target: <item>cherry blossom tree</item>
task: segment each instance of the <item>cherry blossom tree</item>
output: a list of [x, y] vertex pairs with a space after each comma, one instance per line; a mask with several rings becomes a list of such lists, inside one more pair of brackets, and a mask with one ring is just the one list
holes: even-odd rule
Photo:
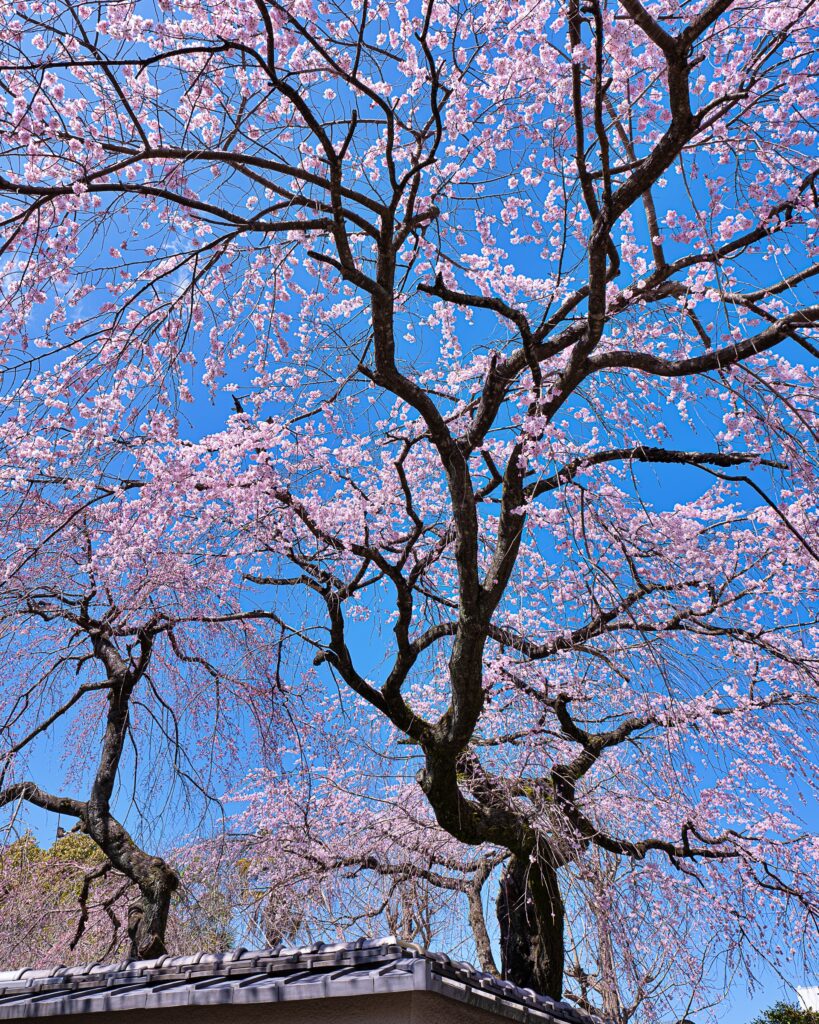
[[[118, 813], [124, 772], [135, 778], [130, 798], [140, 821], [154, 800], [180, 801], [179, 782], [216, 802], [213, 790], [220, 775], [213, 753], [234, 744], [240, 715], [255, 699], [245, 678], [252, 675], [265, 644], [255, 646], [251, 655], [241, 651], [245, 636], [234, 632], [230, 640], [238, 654], [227, 660], [191, 631], [182, 593], [170, 587], [156, 560], [147, 572], [135, 568], [118, 582], [97, 572], [94, 561], [107, 559], [90, 548], [107, 535], [108, 523], [87, 508], [69, 525], [62, 520], [64, 510], [39, 501], [27, 509], [37, 530], [60, 535], [58, 552], [32, 537], [32, 547], [5, 581], [2, 601], [4, 681], [0, 711], [5, 745], [0, 771], [1, 803], [17, 812], [23, 802], [73, 820], [104, 856], [88, 872], [88, 884], [112, 874], [131, 898], [126, 921], [132, 954], [150, 958], [163, 952], [171, 900], [179, 885], [178, 872], [162, 858], [142, 848]], [[66, 779], [78, 795], [52, 792], [28, 779], [17, 780], [41, 737], [51, 735], [65, 750]], [[179, 741], [184, 724], [193, 726], [199, 744], [211, 744], [208, 757], [199, 757]], [[4, 538], [9, 544], [22, 523], [12, 511]], [[198, 621], [206, 612], [207, 592], [200, 587], [195, 612]], [[84, 897], [79, 901], [80, 925], [72, 945], [80, 940], [85, 922]], [[138, 735], [138, 748], [129, 759], [126, 747]], [[213, 700], [215, 682], [226, 699]], [[109, 917], [116, 933], [121, 923], [112, 912]]]
[[[818, 843], [806, 822], [816, 793], [817, 585], [815, 360], [817, 245], [817, 6], [814, 0], [547, 0], [113, 2], [3, 2], [2, 253], [4, 643], [2, 805], [26, 801], [73, 816], [142, 895], [133, 937], [140, 954], [161, 950], [176, 870], [125, 834], [114, 809], [125, 741], [153, 752], [151, 721], [172, 722], [151, 772], [167, 780], [185, 752], [188, 788], [203, 795], [215, 736], [226, 778], [260, 754], [251, 791], [251, 876], [301, 880], [306, 894], [339, 880], [323, 922], [374, 920], [413, 885], [457, 895], [485, 967], [494, 963], [481, 892], [498, 877], [499, 970], [516, 982], [559, 997], [567, 973], [574, 998], [629, 1019], [670, 969], [696, 983], [710, 958], [750, 971], [760, 955], [780, 969], [814, 948]], [[89, 726], [77, 759], [94, 780], [88, 798], [48, 792], [27, 775], [29, 746], [69, 715]], [[361, 769], [356, 789], [340, 784], [375, 756], [387, 781]], [[300, 930], [300, 921], [266, 919], [270, 938]]]
[[[131, 879], [115, 870], [92, 838], [77, 831], [63, 831], [49, 848], [41, 848], [29, 831], [6, 843], [0, 863], [0, 947], [6, 969], [36, 964], [107, 962], [129, 956], [130, 939], [127, 928], [136, 889]], [[225, 949], [235, 945], [231, 928], [232, 907], [226, 901], [226, 893], [192, 871], [190, 879], [185, 872], [166, 926], [167, 942], [178, 952], [196, 953], [204, 948]]]

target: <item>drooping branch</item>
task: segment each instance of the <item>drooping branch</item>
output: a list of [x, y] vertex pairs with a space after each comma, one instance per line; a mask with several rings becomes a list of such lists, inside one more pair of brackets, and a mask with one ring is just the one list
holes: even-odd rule
[[[129, 725], [131, 701], [135, 688], [148, 670], [156, 631], [167, 626], [157, 623], [137, 630], [137, 654], [124, 657], [117, 648], [109, 622], [91, 617], [88, 610], [93, 591], [80, 601], [80, 611], [75, 613], [69, 600], [67, 609], [54, 602], [47, 608], [40, 603], [29, 612], [47, 620], [65, 618], [85, 634], [95, 661], [105, 670], [106, 682], [81, 687], [73, 698], [35, 727], [14, 749], [20, 748], [68, 711], [86, 691], [107, 691], [107, 714], [93, 781], [86, 800], [48, 793], [32, 782], [13, 783], [0, 792], [0, 808], [18, 802], [26, 802], [52, 812], [77, 818], [81, 829], [91, 837], [106, 857], [107, 870], [114, 868], [137, 886], [140, 892], [140, 904], [132, 908], [129, 930], [132, 943], [132, 954], [142, 956], [159, 955], [164, 949], [165, 930], [171, 897], [178, 885], [178, 876], [162, 858], [150, 856], [143, 851], [113, 814], [111, 805]], [[80, 918], [74, 944], [80, 940], [87, 916], [86, 901], [92, 876], [83, 890]]]
[[819, 322], [819, 305], [806, 307], [784, 315], [768, 327], [749, 338], [700, 355], [677, 360], [668, 360], [646, 352], [627, 350], [616, 350], [591, 356], [588, 361], [588, 373], [624, 368], [659, 377], [686, 377], [728, 368], [773, 348], [789, 337], [794, 328], [811, 326]]

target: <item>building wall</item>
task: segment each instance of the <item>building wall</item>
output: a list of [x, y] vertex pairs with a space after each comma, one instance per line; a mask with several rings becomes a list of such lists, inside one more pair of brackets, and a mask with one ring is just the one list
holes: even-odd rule
[[[492, 1013], [466, 1005], [433, 993], [417, 992], [412, 993], [411, 1024], [508, 1024], [508, 1020], [519, 1021], [525, 1020], [525, 1011], [521, 1008], [507, 1004], [499, 1004], [499, 1013]], [[532, 1015], [529, 1019], [533, 1022], [537, 1020], [546, 1020], [546, 1018]]]

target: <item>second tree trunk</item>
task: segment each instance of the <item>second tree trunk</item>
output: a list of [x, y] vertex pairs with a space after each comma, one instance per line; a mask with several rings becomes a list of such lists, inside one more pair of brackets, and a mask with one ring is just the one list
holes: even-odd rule
[[561, 999], [564, 962], [564, 909], [556, 871], [550, 865], [514, 855], [504, 869], [497, 903], [503, 976], [515, 984], [555, 998]]

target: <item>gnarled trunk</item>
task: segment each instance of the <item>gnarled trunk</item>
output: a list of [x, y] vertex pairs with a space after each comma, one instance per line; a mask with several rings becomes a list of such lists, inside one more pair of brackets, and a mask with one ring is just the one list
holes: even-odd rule
[[140, 658], [135, 667], [129, 666], [103, 630], [94, 633], [94, 651], [105, 666], [112, 684], [108, 696], [109, 705], [101, 755], [90, 799], [86, 805], [82, 817], [85, 828], [116, 868], [139, 887], [140, 896], [128, 909], [128, 932], [131, 942], [131, 958], [150, 959], [166, 953], [165, 936], [171, 899], [179, 883], [178, 875], [162, 858], [150, 856], [138, 846], [125, 828], [111, 813], [111, 800], [129, 725], [131, 697], [148, 664], [153, 646], [153, 635], [147, 632], [140, 637]]
[[179, 884], [179, 876], [162, 858], [152, 856], [141, 849], [122, 825], [106, 810], [102, 813], [89, 803], [83, 826], [106, 855], [116, 869], [134, 882], [139, 889], [140, 896], [130, 905], [128, 913], [128, 934], [131, 941], [130, 956], [135, 959], [151, 959], [166, 953], [165, 935], [172, 896]]
[[[564, 908], [556, 870], [543, 848], [541, 857], [531, 857], [527, 851], [533, 849], [535, 837], [520, 818], [504, 804], [504, 794], [495, 787], [474, 758], [466, 754], [455, 760], [445, 750], [443, 755], [431, 744], [425, 751], [425, 768], [418, 773], [418, 781], [429, 801], [440, 827], [464, 843], [474, 845], [489, 842], [513, 852], [503, 873], [497, 902], [503, 977], [522, 987], [559, 999], [562, 995], [564, 966]], [[465, 797], [460, 788], [459, 771], [469, 784], [472, 799]]]
[[547, 864], [515, 855], [510, 859], [503, 873], [497, 903], [503, 976], [514, 983], [558, 999], [562, 996], [564, 961], [564, 907], [555, 869]]
[[135, 959], [153, 959], [166, 953], [165, 936], [171, 899], [178, 883], [176, 876], [165, 863], [157, 858], [157, 867], [151, 878], [140, 884], [140, 898], [129, 906], [128, 915], [128, 932], [131, 942], [130, 956]]

